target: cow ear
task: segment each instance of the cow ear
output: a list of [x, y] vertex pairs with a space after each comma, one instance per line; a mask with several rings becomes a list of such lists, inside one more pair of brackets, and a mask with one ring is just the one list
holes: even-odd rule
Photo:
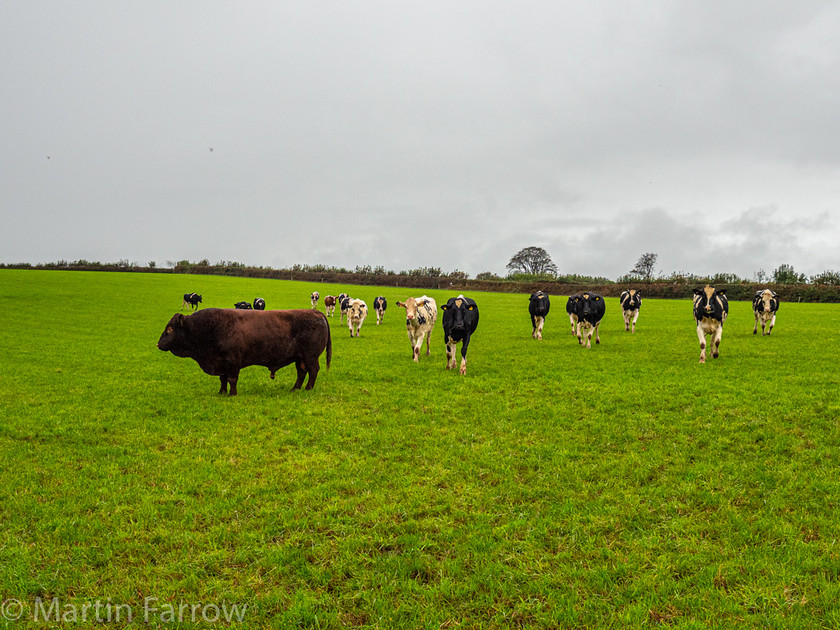
[[693, 291], [694, 295], [701, 295], [702, 293], [702, 289], [696, 288]]
[[718, 295], [723, 295], [724, 297], [726, 293], [726, 289], [722, 289], [717, 291]]
[[441, 308], [444, 310], [447, 310], [448, 308], [448, 304], [444, 304], [442, 306], [441, 304]]

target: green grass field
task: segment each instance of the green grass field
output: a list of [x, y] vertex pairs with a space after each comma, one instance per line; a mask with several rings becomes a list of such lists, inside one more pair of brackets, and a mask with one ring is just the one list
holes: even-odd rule
[[[718, 359], [701, 366], [690, 301], [645, 300], [635, 334], [625, 333], [617, 299], [608, 298], [600, 345], [586, 351], [570, 333], [564, 296], [554, 296], [542, 343], [532, 340], [525, 295], [473, 293], [482, 317], [469, 351], [467, 376], [447, 371], [440, 321], [432, 336], [432, 355], [414, 365], [398, 300], [421, 291], [202, 276], [1, 270], [0, 275], [0, 462], [0, 590], [6, 627], [100, 627], [107, 612], [114, 627], [202, 627], [411, 628], [840, 627], [840, 445], [837, 355], [840, 305], [782, 304], [772, 337], [754, 336], [750, 303], [732, 302]], [[236, 399], [217, 395], [219, 380], [203, 373], [194, 361], [158, 351], [155, 342], [187, 291], [202, 293], [205, 308], [263, 296], [270, 308], [306, 308], [315, 288], [323, 295], [345, 291], [368, 302], [381, 293], [390, 300], [384, 323], [377, 328], [372, 312], [357, 339], [333, 317], [333, 368], [321, 370], [315, 390], [291, 392], [295, 369], [283, 368], [272, 382], [265, 367], [243, 369]], [[232, 605], [239, 606], [242, 622], [223, 618]], [[43, 619], [53, 602], [66, 617]], [[440, 303], [455, 292], [428, 291]]]

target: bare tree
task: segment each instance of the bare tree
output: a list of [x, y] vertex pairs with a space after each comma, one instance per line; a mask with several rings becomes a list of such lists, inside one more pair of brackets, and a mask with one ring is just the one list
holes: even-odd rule
[[557, 268], [546, 251], [540, 247], [531, 246], [520, 250], [517, 254], [512, 257], [506, 267], [510, 273], [541, 274], [557, 275]]
[[658, 255], [654, 253], [644, 253], [638, 260], [635, 266], [630, 273], [639, 277], [645, 281], [650, 281], [653, 277], [655, 267]]

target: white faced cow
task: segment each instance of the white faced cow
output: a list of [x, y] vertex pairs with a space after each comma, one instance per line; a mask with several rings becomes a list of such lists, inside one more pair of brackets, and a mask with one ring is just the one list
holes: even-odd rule
[[363, 323], [367, 316], [368, 310], [365, 302], [359, 299], [350, 299], [347, 311], [347, 319], [351, 337], [358, 337]]
[[406, 308], [406, 328], [412, 348], [413, 362], [419, 362], [420, 351], [425, 338], [427, 349], [426, 356], [430, 355], [430, 339], [437, 317], [437, 306], [434, 299], [424, 295], [416, 298], [410, 297], [404, 302], [396, 302], [397, 307]]
[[638, 318], [642, 300], [639, 290], [634, 289], [630, 289], [622, 292], [620, 296], [620, 303], [625, 325], [625, 331], [635, 332], [635, 326]]
[[719, 355], [719, 347], [722, 336], [722, 327], [728, 316], [728, 300], [725, 294], [725, 290], [717, 290], [707, 284], [703, 289], [694, 289], [693, 308], [694, 317], [697, 324], [697, 335], [700, 342], [701, 353], [699, 363], [704, 364], [706, 359], [706, 335], [711, 335], [712, 351], [712, 357], [716, 359]]
[[[763, 336], [770, 334], [775, 324], [776, 316], [779, 306], [779, 299], [776, 293], [767, 288], [756, 292], [753, 302], [753, 308], [755, 316], [755, 321], [754, 334], [757, 334], [757, 329], [760, 321]], [[768, 328], [765, 334], [765, 327]]]
[[313, 292], [312, 292], [310, 297], [311, 303], [311, 308], [315, 309], [317, 306], [320, 296], [319, 292], [315, 291]]

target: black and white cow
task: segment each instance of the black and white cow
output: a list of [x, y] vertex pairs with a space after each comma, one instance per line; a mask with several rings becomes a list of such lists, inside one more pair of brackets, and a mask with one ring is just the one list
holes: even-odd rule
[[379, 296], [374, 299], [373, 306], [375, 311], [378, 325], [383, 321], [384, 313], [387, 308], [387, 302], [386, 298], [382, 296]]
[[571, 326], [571, 334], [576, 335], [577, 325], [578, 321], [576, 307], [577, 302], [581, 299], [581, 294], [570, 295], [567, 301], [566, 310], [570, 320]]
[[529, 313], [531, 317], [532, 329], [532, 338], [542, 340], [542, 332], [546, 316], [548, 315], [550, 308], [550, 300], [548, 294], [540, 290], [530, 295], [529, 302]]
[[317, 308], [317, 305], [320, 298], [320, 295], [318, 291], [313, 291], [310, 296], [311, 306], [313, 309]]
[[727, 318], [729, 308], [725, 290], [717, 290], [711, 286], [707, 285], [703, 288], [694, 289], [693, 306], [693, 312], [697, 327], [697, 334], [700, 344], [701, 351], [699, 363], [704, 364], [706, 359], [706, 335], [711, 335], [712, 351], [712, 357], [716, 359], [719, 355], [719, 346], [721, 341], [723, 325]]
[[252, 309], [252, 307], [251, 303], [245, 301], [241, 301], [234, 304], [234, 308], [236, 309], [243, 310], [248, 310]]
[[253, 305], [253, 309], [256, 310], [265, 310], [265, 301], [263, 298], [259, 297], [254, 299]]
[[454, 369], [456, 365], [455, 353], [457, 348], [457, 343], [462, 342], [460, 372], [461, 376], [466, 374], [466, 356], [471, 336], [476, 330], [479, 319], [479, 311], [475, 301], [462, 295], [455, 298], [450, 298], [445, 305], [442, 305], [443, 313], [443, 319], [444, 339], [446, 344], [447, 362], [447, 369]]
[[[753, 308], [755, 316], [755, 321], [754, 334], [757, 334], [758, 325], [760, 320], [762, 331], [762, 335], [770, 335], [775, 324], [776, 316], [779, 306], [779, 299], [776, 293], [769, 289], [765, 289], [756, 292], [753, 302]], [[765, 334], [765, 327], [768, 328]]]
[[338, 296], [338, 304], [340, 312], [341, 324], [344, 324], [345, 320], [345, 316], [347, 315], [352, 299], [349, 295], [343, 293]]
[[600, 344], [599, 331], [599, 325], [605, 313], [605, 302], [603, 297], [597, 293], [585, 292], [579, 296], [575, 302], [575, 312], [577, 319], [577, 328], [576, 333], [578, 338], [579, 344], [584, 345], [583, 339], [586, 338], [585, 344], [586, 348], [591, 348], [591, 340], [594, 333], [596, 344]]
[[635, 332], [635, 327], [639, 314], [642, 301], [641, 296], [639, 291], [635, 289], [630, 289], [622, 292], [620, 296], [620, 303], [625, 325], [625, 331]]
[[195, 310], [199, 309], [198, 304], [202, 302], [202, 296], [195, 293], [184, 294], [181, 310], [183, 310], [184, 306], [189, 305], [191, 310], [195, 309]]

